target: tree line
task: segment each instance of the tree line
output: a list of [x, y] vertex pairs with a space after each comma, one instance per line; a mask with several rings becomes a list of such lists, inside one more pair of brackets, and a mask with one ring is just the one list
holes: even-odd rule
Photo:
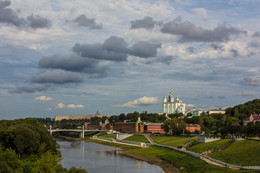
[[35, 173], [57, 173], [55, 172], [64, 173], [86, 173], [86, 170], [79, 168], [72, 168], [68, 170], [62, 167], [59, 163], [62, 158], [61, 153], [58, 149], [58, 146], [55, 139], [48, 132], [46, 127], [35, 119], [31, 118], [26, 119], [10, 120], [4, 120], [0, 121], [0, 172], [12, 173], [12, 172]]

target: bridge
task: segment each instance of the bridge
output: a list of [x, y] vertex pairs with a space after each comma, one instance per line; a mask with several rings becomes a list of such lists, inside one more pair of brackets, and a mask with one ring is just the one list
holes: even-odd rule
[[102, 132], [107, 130], [88, 130], [84, 129], [84, 125], [83, 124], [82, 129], [52, 129], [52, 127], [51, 125], [49, 130], [48, 130], [52, 136], [52, 133], [57, 132], [78, 132], [80, 133], [80, 137], [84, 139], [84, 133], [87, 132]]

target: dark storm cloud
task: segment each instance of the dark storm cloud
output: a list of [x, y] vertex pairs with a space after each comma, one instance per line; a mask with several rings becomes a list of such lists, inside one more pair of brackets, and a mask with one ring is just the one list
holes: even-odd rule
[[98, 77], [98, 78], [107, 76], [107, 74], [106, 72], [108, 68], [104, 66], [99, 66], [98, 61], [93, 59], [86, 58], [82, 58], [74, 55], [63, 56], [55, 55], [54, 56], [46, 57], [41, 58], [39, 61], [38, 66], [43, 68], [60, 69], [70, 71], [79, 72], [83, 72], [89, 74], [94, 74], [93, 78], [94, 76]]
[[120, 52], [126, 53], [128, 52], [128, 48], [127, 48], [128, 46], [127, 42], [122, 38], [114, 36], [109, 37], [107, 40], [106, 39], [103, 45], [103, 48], [109, 51]]
[[140, 41], [140, 42], [135, 43], [132, 47], [130, 51], [130, 54], [133, 55], [140, 57], [146, 58], [148, 57], [152, 57], [157, 55], [157, 48], [161, 48], [161, 44], [152, 44], [148, 42], [144, 41]]
[[244, 78], [240, 83], [243, 85], [250, 86], [254, 86], [255, 87], [260, 86], [260, 79], [256, 78], [254, 78], [246, 77], [248, 78]]
[[40, 28], [50, 27], [51, 26], [51, 22], [47, 19], [45, 18], [40, 17], [42, 16], [36, 15], [34, 16], [33, 14], [29, 16], [25, 19], [24, 18], [20, 18], [15, 11], [7, 7], [11, 5], [11, 2], [9, 1], [0, 1], [0, 23], [4, 23], [16, 26], [17, 27], [30, 27], [35, 29]]
[[31, 78], [31, 82], [34, 83], [40, 83], [57, 84], [76, 83], [80, 83], [83, 82], [83, 78], [81, 77], [79, 73], [72, 72], [61, 70], [54, 70], [52, 71], [48, 71], [38, 76], [34, 76]]
[[126, 53], [120, 53], [112, 51], [105, 50], [102, 44], [85, 44], [79, 45], [81, 44], [75, 44], [73, 48], [72, 49], [73, 51], [83, 57], [87, 57], [95, 59], [103, 60], [118, 61], [126, 61], [127, 55]]
[[182, 22], [181, 17], [170, 22], [164, 23], [162, 29], [161, 27], [161, 32], [181, 36], [180, 42], [184, 42], [188, 41], [205, 42], [221, 42], [230, 40], [231, 35], [232, 36], [237, 36], [241, 34], [242, 34], [246, 35], [247, 33], [248, 32], [237, 29], [233, 27], [229, 27], [224, 25], [219, 26], [212, 30], [202, 29], [204, 28], [195, 25], [188, 21], [186, 21]]
[[9, 93], [32, 93], [46, 91], [50, 86], [51, 85], [41, 84], [38, 84], [34, 85], [27, 85], [19, 86], [15, 89], [14, 90], [10, 90]]
[[119, 37], [112, 36], [106, 40], [103, 44], [75, 44], [72, 50], [76, 53], [82, 57], [86, 57], [90, 58], [103, 60], [118, 61], [126, 61], [128, 56], [128, 55], [132, 55], [144, 58], [152, 57], [157, 55], [157, 49], [161, 47], [161, 44], [153, 44], [145, 41], [141, 41], [136, 43], [131, 47], [127, 49], [127, 43], [124, 39]]
[[26, 21], [23, 19], [18, 17], [18, 16], [15, 11], [9, 8], [5, 8], [11, 5], [11, 2], [9, 1], [0, 1], [0, 23], [5, 23], [17, 26], [18, 27], [19, 27], [25, 24]]
[[49, 22], [49, 20], [38, 15], [36, 15], [34, 16], [33, 14], [29, 16], [28, 15], [27, 19], [29, 26], [35, 29], [38, 28], [47, 28], [51, 26], [52, 25], [50, 20]]
[[161, 22], [159, 22], [155, 21], [152, 17], [147, 16], [143, 19], [135, 20], [130, 22], [131, 24], [130, 30], [131, 29], [136, 29], [143, 28], [148, 30], [153, 29], [156, 24], [161, 24]]
[[77, 23], [78, 26], [87, 27], [85, 28], [94, 29], [102, 29], [102, 25], [101, 24], [97, 24], [95, 21], [95, 19], [92, 19], [88, 18], [83, 14], [74, 19], [74, 22]]

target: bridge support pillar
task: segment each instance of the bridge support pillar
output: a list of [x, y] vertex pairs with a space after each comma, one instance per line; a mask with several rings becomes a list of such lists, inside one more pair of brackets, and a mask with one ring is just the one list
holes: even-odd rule
[[52, 137], [52, 125], [50, 125], [50, 134]]
[[84, 140], [84, 125], [82, 125], [82, 131], [81, 136]]

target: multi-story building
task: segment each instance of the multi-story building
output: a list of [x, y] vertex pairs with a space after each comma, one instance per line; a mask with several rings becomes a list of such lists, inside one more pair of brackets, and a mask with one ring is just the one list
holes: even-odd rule
[[66, 119], [64, 120], [69, 120], [71, 118], [67, 115], [63, 116], [56, 116], [54, 117], [54, 121], [60, 121]]
[[145, 124], [144, 129], [145, 132], [156, 133], [165, 133], [165, 131], [161, 128], [163, 127], [161, 127], [163, 123], [147, 123], [149, 124]]
[[167, 100], [166, 94], [165, 97], [164, 95], [162, 106], [163, 113], [169, 114], [176, 113], [181, 113], [185, 114], [185, 103], [184, 103], [179, 99], [178, 94], [174, 100], [174, 98], [173, 94], [171, 91], [169, 96]]

